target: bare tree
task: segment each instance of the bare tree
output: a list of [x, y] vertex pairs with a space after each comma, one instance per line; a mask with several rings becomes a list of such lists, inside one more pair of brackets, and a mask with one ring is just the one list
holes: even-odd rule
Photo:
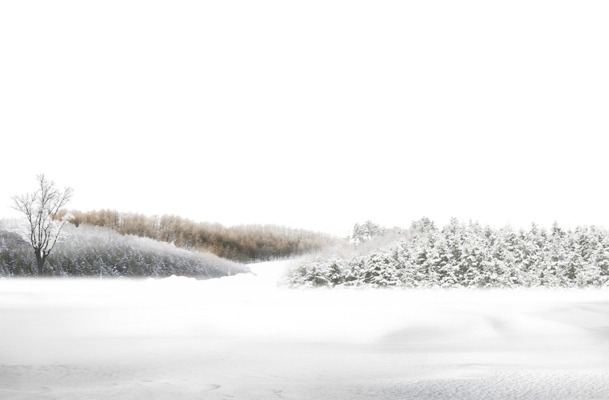
[[72, 188], [66, 188], [62, 190], [57, 189], [54, 182], [47, 180], [43, 174], [36, 177], [38, 187], [33, 193], [29, 193], [22, 195], [13, 197], [14, 204], [14, 208], [22, 213], [25, 218], [27, 227], [27, 233], [31, 245], [35, 253], [39, 275], [43, 275], [43, 267], [48, 256], [54, 247], [63, 227], [70, 217], [69, 215], [64, 216], [60, 221], [57, 218], [59, 211], [70, 201], [72, 194]]

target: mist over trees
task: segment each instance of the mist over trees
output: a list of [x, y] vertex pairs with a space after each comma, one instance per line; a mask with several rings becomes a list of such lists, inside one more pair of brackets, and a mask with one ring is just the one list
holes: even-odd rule
[[389, 286], [408, 287], [500, 287], [504, 288], [521, 287], [599, 287], [609, 285], [609, 231], [593, 226], [578, 227], [568, 231], [556, 224], [550, 229], [541, 228], [534, 224], [528, 229], [515, 230], [509, 227], [494, 229], [474, 222], [466, 223], [453, 219], [445, 226], [439, 229], [427, 218], [414, 222], [408, 230], [388, 229], [379, 235], [367, 235], [366, 240], [347, 246], [338, 246], [333, 251], [305, 261], [293, 271], [287, 282], [294, 286], [362, 286], [385, 287]]
[[267, 261], [298, 256], [319, 250], [336, 239], [325, 234], [273, 225], [245, 225], [226, 227], [220, 224], [199, 223], [173, 215], [150, 216], [134, 213], [123, 213], [112, 210], [104, 210], [85, 212], [71, 210], [72, 222], [77, 226], [83, 224], [106, 227], [125, 235], [134, 235], [174, 244], [182, 248], [207, 251], [227, 259], [240, 262]]
[[[173, 275], [201, 278], [219, 277], [248, 271], [247, 267], [218, 257], [208, 253], [193, 252], [151, 239], [128, 235], [122, 235], [110, 229], [102, 227], [67, 225], [53, 252], [47, 258], [46, 275], [52, 276], [155, 277], [165, 277]], [[14, 224], [10, 221], [0, 221], [0, 276], [25, 276], [36, 275], [36, 260], [29, 244], [14, 232]]]
[[386, 233], [387, 229], [369, 220], [361, 224], [357, 223], [354, 225], [351, 237], [351, 241], [356, 244], [360, 244], [370, 240], [374, 237], [382, 235]]

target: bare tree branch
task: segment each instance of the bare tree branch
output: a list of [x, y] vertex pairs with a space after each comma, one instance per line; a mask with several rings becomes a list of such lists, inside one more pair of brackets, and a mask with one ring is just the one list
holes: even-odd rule
[[72, 192], [72, 188], [66, 188], [61, 191], [57, 189], [54, 182], [47, 180], [43, 174], [36, 177], [38, 185], [37, 190], [32, 193], [12, 197], [14, 204], [13, 208], [22, 213], [28, 226], [30, 243], [34, 251], [36, 257], [39, 275], [43, 274], [43, 267], [47, 257], [51, 252], [57, 242], [62, 229], [67, 220], [57, 220], [57, 216], [60, 210], [71, 200]]

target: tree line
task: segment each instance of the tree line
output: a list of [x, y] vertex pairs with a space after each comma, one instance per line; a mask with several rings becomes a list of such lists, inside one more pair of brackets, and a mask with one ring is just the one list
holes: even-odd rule
[[313, 258], [306, 261], [293, 271], [287, 282], [294, 286], [336, 286], [467, 287], [599, 287], [609, 285], [609, 231], [598, 227], [586, 226], [566, 230], [555, 224], [549, 230], [533, 224], [529, 229], [516, 230], [510, 227], [496, 229], [473, 222], [464, 223], [454, 219], [440, 230], [427, 218], [412, 223], [410, 229], [367, 229], [363, 235], [360, 225], [354, 233], [358, 240], [347, 250], [343, 247], [321, 258]]
[[[228, 227], [215, 223], [197, 222], [174, 215], [148, 216], [136, 213], [126, 213], [106, 209], [86, 212], [75, 210], [69, 211], [72, 216], [71, 223], [77, 226], [81, 224], [106, 227], [124, 235], [134, 235], [174, 244], [175, 246], [192, 250], [208, 251], [220, 257], [239, 262], [268, 261], [298, 256], [319, 250], [335, 239], [327, 235], [300, 229], [295, 229], [274, 225], [243, 225]], [[58, 217], [62, 217], [68, 211], [64, 210]]]

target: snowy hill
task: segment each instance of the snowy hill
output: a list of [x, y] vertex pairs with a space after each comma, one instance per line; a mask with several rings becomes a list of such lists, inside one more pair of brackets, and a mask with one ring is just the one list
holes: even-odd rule
[[[45, 267], [49, 275], [60, 276], [144, 277], [148, 276], [163, 277], [175, 275], [203, 278], [219, 277], [249, 271], [245, 266], [219, 257], [209, 253], [193, 252], [178, 248], [169, 244], [130, 235], [121, 235], [107, 228], [82, 225], [78, 227], [66, 225], [59, 241], [49, 257]], [[31, 266], [34, 262], [33, 253], [27, 242], [23, 241], [20, 236], [9, 230], [15, 230], [15, 223], [3, 220], [0, 224], [0, 275], [11, 276], [28, 275], [32, 274]]]

